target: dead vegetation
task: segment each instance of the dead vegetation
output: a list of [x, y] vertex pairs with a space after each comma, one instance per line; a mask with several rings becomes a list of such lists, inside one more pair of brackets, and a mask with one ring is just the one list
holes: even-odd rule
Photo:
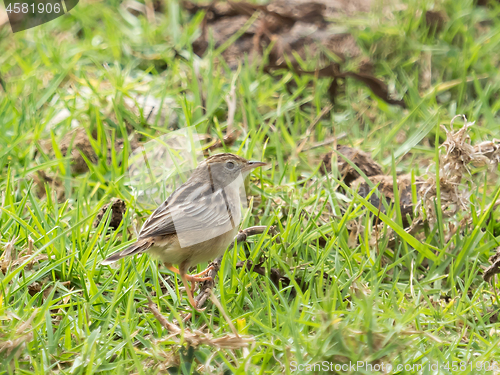
[[[95, 164], [98, 162], [98, 158], [94, 149], [84, 128], [77, 128], [76, 130], [65, 135], [60, 144], [59, 148], [63, 156], [68, 156], [71, 158], [71, 166], [73, 173], [78, 174], [84, 173], [88, 171], [88, 166], [85, 157], [92, 163]], [[68, 154], [69, 149], [70, 151], [69, 156]]]
[[[350, 186], [354, 180], [358, 179], [360, 176], [359, 172], [349, 164], [346, 160], [347, 159], [354, 164], [368, 177], [382, 174], [382, 168], [379, 164], [375, 162], [369, 154], [363, 151], [339, 144], [336, 149], [342, 156], [336, 154], [334, 151], [328, 152], [323, 158], [321, 169], [322, 173], [326, 174], [332, 171], [332, 161], [336, 156], [337, 162], [337, 168], [341, 178], [347, 186]], [[343, 155], [346, 159], [342, 158]]]
[[[470, 169], [471, 166], [481, 167], [486, 166], [490, 169], [498, 165], [500, 158], [500, 140], [495, 139], [472, 145], [468, 130], [474, 123], [468, 122], [465, 116], [455, 116], [451, 122], [451, 128], [442, 127], [446, 134], [447, 140], [440, 146], [445, 150], [440, 155], [438, 169], [441, 208], [439, 207], [444, 216], [450, 217], [460, 210], [467, 211], [471, 192], [474, 185]], [[419, 187], [419, 192], [421, 199], [417, 207], [424, 210], [428, 220], [432, 222], [436, 220], [437, 215], [434, 202], [437, 201], [437, 174], [428, 172], [428, 177]], [[462, 117], [465, 123], [463, 127], [457, 131], [453, 131], [453, 123], [457, 117]]]
[[111, 207], [111, 217], [109, 227], [113, 229], [117, 229], [122, 221], [124, 213], [126, 212], [126, 203], [121, 199], [113, 199], [111, 202], [104, 205], [99, 212], [94, 222], [94, 227], [96, 227], [100, 224], [108, 209]]
[[[349, 187], [358, 193], [361, 197], [365, 198], [369, 197], [369, 202], [383, 213], [386, 213], [386, 206], [381, 199], [385, 199], [387, 205], [391, 206], [395, 203], [394, 186], [393, 176], [383, 174], [382, 167], [376, 162], [372, 158], [369, 154], [363, 151], [346, 146], [338, 145], [336, 150], [340, 155], [332, 151], [327, 153], [323, 158], [321, 170], [324, 175], [332, 171], [332, 161], [337, 160], [337, 167], [341, 180]], [[414, 206], [412, 196], [412, 188], [411, 175], [398, 175], [396, 181], [398, 191], [400, 212], [401, 212], [404, 227], [408, 227], [412, 221], [407, 218], [413, 218]], [[370, 194], [376, 185], [379, 194]], [[423, 182], [423, 178], [417, 177], [416, 180], [417, 184]], [[365, 176], [359, 175], [358, 168]], [[348, 161], [355, 165], [357, 169], [352, 166]]]
[[[409, 226], [414, 216], [414, 208], [412, 194], [412, 186], [411, 175], [398, 175], [396, 181], [396, 188], [398, 189], [399, 207], [402, 218], [402, 223], [405, 228]], [[368, 200], [372, 205], [379, 209], [381, 213], [386, 213], [385, 205], [382, 203], [381, 198], [385, 198], [388, 205], [395, 204], [394, 185], [394, 180], [392, 176], [382, 175], [376, 175], [368, 178], [373, 185], [376, 186], [381, 195], [371, 194]], [[372, 186], [367, 183], [363, 177], [360, 177], [352, 183], [353, 189], [358, 191], [358, 194], [364, 198], [366, 198], [372, 190]], [[417, 184], [423, 181], [418, 176], [416, 180]]]
[[[201, 11], [206, 12], [202, 24], [202, 34], [193, 44], [193, 50], [199, 57], [205, 53], [210, 43], [209, 39], [212, 34], [215, 41], [215, 48], [223, 48], [222, 56], [229, 66], [235, 68], [246, 56], [250, 60], [261, 59], [265, 56], [266, 62], [265, 71], [270, 74], [278, 70], [290, 70], [299, 75], [308, 75], [330, 79], [331, 83], [328, 92], [333, 104], [340, 88], [340, 81], [350, 77], [364, 84], [376, 95], [388, 103], [405, 107], [405, 101], [392, 98], [385, 83], [372, 75], [373, 64], [363, 55], [353, 36], [345, 31], [340, 32], [328, 19], [339, 14], [339, 9], [347, 9], [354, 6], [354, 10], [369, 10], [371, 2], [351, 2], [343, 1], [340, 8], [338, 2], [327, 0], [308, 2], [297, 0], [291, 1], [275, 0], [263, 6], [242, 1], [237, 2], [229, 1], [225, 2], [215, 1], [208, 4], [198, 4], [187, 0], [182, 2], [183, 7], [193, 15]], [[308, 56], [319, 56], [325, 67], [310, 71], [302, 70], [299, 61], [307, 61]], [[357, 61], [358, 71], [344, 70], [340, 62], [344, 63], [349, 60]], [[332, 63], [330, 58], [326, 56], [324, 50], [337, 57], [339, 62]]]
[[[475, 186], [470, 167], [486, 167], [489, 173], [493, 172], [500, 162], [500, 140], [496, 139], [485, 141], [472, 145], [468, 130], [474, 125], [463, 116], [464, 126], [455, 132], [453, 122], [460, 116], [456, 116], [451, 122], [451, 128], [442, 127], [447, 137], [441, 146], [444, 151], [440, 153], [438, 166], [430, 164], [425, 176], [415, 176], [414, 183], [410, 174], [397, 175], [395, 187], [393, 176], [382, 174], [382, 169], [367, 153], [344, 146], [338, 146], [336, 150], [359, 168], [367, 177], [368, 181], [338, 154], [337, 157], [337, 168], [346, 185], [362, 197], [369, 197], [369, 202], [383, 213], [387, 213], [384, 202], [390, 207], [395, 204], [395, 188], [398, 192], [399, 204], [403, 226], [409, 233], [416, 234], [424, 225], [433, 225], [437, 219], [436, 205], [438, 201], [438, 190], [441, 205], [439, 209], [444, 218], [452, 219], [458, 212], [465, 213], [465, 217], [460, 223], [454, 224], [450, 221], [444, 238], [448, 241], [455, 233], [458, 226], [470, 225], [469, 214], [469, 199]], [[381, 238], [383, 223], [375, 218], [371, 244], [376, 245]], [[331, 164], [335, 152], [330, 152], [324, 157], [321, 169], [323, 173], [331, 171]], [[498, 271], [499, 264], [497, 258], [490, 258], [492, 265], [484, 272], [488, 280]], [[362, 228], [362, 223], [352, 224], [353, 246], [357, 241], [357, 235]], [[389, 247], [395, 243], [393, 231], [389, 228], [385, 235], [389, 237]], [[372, 193], [373, 187], [377, 187], [378, 194]], [[438, 173], [432, 172], [432, 167], [438, 168]]]
[[500, 247], [497, 249], [495, 254], [489, 258], [489, 262], [492, 264], [488, 268], [484, 270], [483, 277], [483, 279], [487, 282], [489, 282], [496, 274], [500, 274]]
[[447, 14], [443, 11], [433, 10], [429, 10], [425, 12], [425, 23], [429, 28], [429, 33], [433, 32], [438, 33], [442, 31], [448, 19]]
[[[387, 85], [381, 80], [375, 77], [371, 74], [362, 72], [344, 71], [341, 70], [341, 65], [336, 63], [332, 63], [321, 69], [308, 71], [302, 69], [295, 64], [291, 66], [286, 63], [268, 65], [265, 70], [268, 72], [272, 72], [276, 70], [289, 70], [300, 76], [304, 75], [315, 76], [322, 78], [328, 78], [332, 80], [328, 89], [328, 95], [331, 102], [334, 104], [340, 88], [340, 81], [350, 77], [362, 83], [370, 89], [372, 93], [380, 98], [389, 104], [401, 106], [403, 108], [407, 108], [404, 99], [399, 100], [391, 98]], [[364, 68], [369, 64], [365, 64], [359, 68]]]
[[[4, 352], [9, 356], [12, 352], [16, 351], [18, 353], [20, 348], [33, 339], [33, 330], [32, 323], [34, 319], [38, 314], [38, 310], [35, 310], [27, 320], [19, 325], [13, 333], [10, 338], [2, 337], [6, 334], [0, 334], [0, 354]], [[20, 320], [22, 319], [11, 313], [10, 314], [9, 319], [12, 320], [13, 319]]]
[[11, 270], [18, 267], [28, 261], [24, 268], [30, 270], [36, 263], [50, 259], [46, 254], [40, 254], [32, 257], [34, 253], [33, 246], [33, 239], [29, 238], [27, 247], [17, 254], [14, 253], [15, 244], [18, 238], [13, 238], [4, 245], [2, 256], [0, 258], [0, 269], [5, 276], [8, 270]]
[[56, 175], [51, 175], [46, 172], [42, 170], [40, 170], [32, 174], [33, 180], [36, 187], [36, 192], [37, 196], [41, 199], [45, 198], [47, 193], [47, 189], [54, 194], [54, 198], [59, 202], [63, 202], [65, 199], [65, 195], [64, 186], [62, 180]]
[[[220, 349], [237, 349], [244, 348], [254, 341], [253, 338], [240, 335], [234, 330], [232, 334], [228, 334], [221, 337], [215, 338], [210, 333], [197, 330], [191, 330], [186, 328], [182, 329], [177, 325], [168, 321], [160, 312], [155, 304], [150, 299], [149, 301], [148, 307], [155, 317], [160, 323], [169, 333], [169, 339], [179, 336], [181, 336], [176, 339], [180, 342], [181, 339], [189, 345], [196, 348], [201, 345], [208, 345]], [[234, 328], [228, 320], [230, 327]]]
[[[85, 158], [95, 165], [99, 159], [88, 137], [86, 130], [82, 127], [78, 127], [62, 137], [61, 141], [57, 145], [63, 157], [69, 157], [70, 159], [71, 169], [74, 174], [79, 174], [87, 172], [89, 169]], [[51, 183], [55, 186], [62, 185], [60, 181], [54, 181], [54, 177], [49, 177], [45, 171], [38, 171], [38, 182], [36, 178], [35, 181], [40, 184], [39, 189], [43, 188], [43, 183], [47, 182]], [[41, 142], [40, 147], [47, 155], [55, 156], [55, 153], [51, 139]]]
[[[295, 60], [291, 52], [295, 51], [305, 57], [306, 46], [311, 47], [311, 55], [318, 51], [317, 41], [340, 56], [358, 56], [360, 51], [351, 35], [344, 33], [340, 34], [327, 31], [328, 24], [324, 15], [327, 5], [317, 2], [304, 3], [296, 1], [292, 2], [274, 1], [265, 5], [259, 5], [246, 2], [213, 2], [209, 4], [198, 4], [187, 1], [183, 1], [183, 7], [193, 15], [200, 11], [205, 11], [206, 15], [202, 24], [202, 36], [194, 42], [193, 49], [196, 54], [203, 55], [208, 47], [209, 30], [213, 33], [216, 43], [215, 48], [219, 47], [235, 35], [242, 35], [224, 50], [222, 55], [230, 66], [237, 66], [241, 58], [247, 55], [252, 59], [260, 57], [268, 46], [273, 45], [269, 55], [269, 62], [273, 64], [279, 64], [285, 56]], [[304, 36], [311, 33], [311, 27], [314, 32], [314, 36]]]

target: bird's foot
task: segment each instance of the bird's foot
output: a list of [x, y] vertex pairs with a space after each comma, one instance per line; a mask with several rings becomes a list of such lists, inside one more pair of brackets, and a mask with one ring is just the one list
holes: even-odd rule
[[187, 280], [191, 282], [191, 291], [193, 294], [196, 288], [196, 283], [199, 283], [210, 280], [213, 281], [213, 279], [211, 276], [201, 277], [201, 276], [205, 275], [210, 271], [214, 269], [214, 268], [212, 265], [200, 273], [193, 275], [186, 275]]
[[198, 283], [203, 282], [209, 280], [213, 280], [213, 278], [209, 276], [205, 277], [199, 277], [195, 275], [186, 275], [187, 280], [192, 282], [193, 283]]
[[197, 274], [191, 275], [185, 275], [187, 276], [189, 281], [200, 282], [212, 279], [212, 277], [200, 277], [204, 275], [205, 275], [209, 272], [215, 268], [213, 266], [209, 266], [203, 271]]

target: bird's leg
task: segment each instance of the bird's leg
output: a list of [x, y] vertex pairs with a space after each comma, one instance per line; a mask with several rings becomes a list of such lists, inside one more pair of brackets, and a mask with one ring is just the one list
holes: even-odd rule
[[180, 276], [185, 288], [190, 304], [198, 311], [202, 311], [206, 309], [202, 308], [204, 309], [198, 309], [197, 306], [197, 302], [194, 300], [192, 292], [190, 287], [189, 286], [187, 276], [189, 276], [182, 272], [182, 269], [181, 272]]
[[179, 269], [175, 268], [171, 263], [165, 263], [166, 268], [171, 271], [175, 273], [180, 275], [180, 273]]
[[[186, 273], [189, 264], [184, 263], [180, 264], [178, 269], [174, 267], [169, 263], [165, 263], [166, 268], [175, 273], [180, 275], [182, 281], [187, 293], [190, 304], [198, 311], [202, 311], [205, 309], [197, 309], [197, 304], [194, 299], [193, 295], [196, 283], [214, 279], [211, 277], [200, 277], [211, 271], [215, 267], [211, 266], [199, 273], [194, 275], [190, 275]], [[192, 282], [190, 288], [188, 281]]]
[[181, 274], [181, 279], [184, 285], [190, 303], [196, 310], [196, 302], [195, 302], [192, 294], [191, 289], [188, 283], [188, 281], [185, 274]]
[[188, 295], [189, 300], [192, 306], [196, 308], [196, 304], [192, 296], [193, 289], [194, 283], [193, 281], [192, 286], [190, 289], [187, 282], [188, 280], [188, 276], [191, 276], [185, 273], [185, 266], [180, 269], [175, 268], [171, 263], [165, 263], [166, 268], [175, 273], [180, 275], [185, 288]]
[[188, 266], [186, 263], [182, 263], [179, 267], [179, 273], [182, 281], [187, 293], [190, 304], [198, 311], [202, 311], [205, 309], [198, 309], [197, 306], [197, 302], [194, 300], [193, 295], [193, 287], [189, 288], [189, 285], [188, 281], [191, 281], [193, 286], [195, 285], [195, 282], [203, 281], [208, 278], [195, 277], [186, 273]]

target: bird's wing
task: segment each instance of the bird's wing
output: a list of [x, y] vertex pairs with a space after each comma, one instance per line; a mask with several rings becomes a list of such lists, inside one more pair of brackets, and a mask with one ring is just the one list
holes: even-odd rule
[[178, 234], [199, 230], [205, 230], [222, 226], [227, 225], [228, 222], [232, 222], [231, 211], [227, 207], [227, 198], [223, 190], [218, 190], [213, 192], [207, 184], [198, 183], [188, 187], [182, 186], [166, 201], [154, 211], [145, 223], [139, 234], [139, 239], [143, 239], [151, 237]]

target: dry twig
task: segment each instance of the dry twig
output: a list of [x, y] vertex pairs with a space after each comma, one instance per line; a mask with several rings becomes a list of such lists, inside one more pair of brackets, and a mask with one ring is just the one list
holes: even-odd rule
[[214, 338], [211, 334], [203, 332], [199, 330], [191, 330], [186, 328], [182, 329], [175, 324], [168, 321], [160, 312], [155, 304], [149, 299], [148, 307], [158, 321], [170, 334], [170, 338], [176, 336], [180, 336], [179, 342], [184, 341], [194, 348], [204, 344], [221, 349], [237, 349], [246, 347], [255, 340], [251, 337], [245, 337], [235, 334], [228, 334], [218, 338]]

